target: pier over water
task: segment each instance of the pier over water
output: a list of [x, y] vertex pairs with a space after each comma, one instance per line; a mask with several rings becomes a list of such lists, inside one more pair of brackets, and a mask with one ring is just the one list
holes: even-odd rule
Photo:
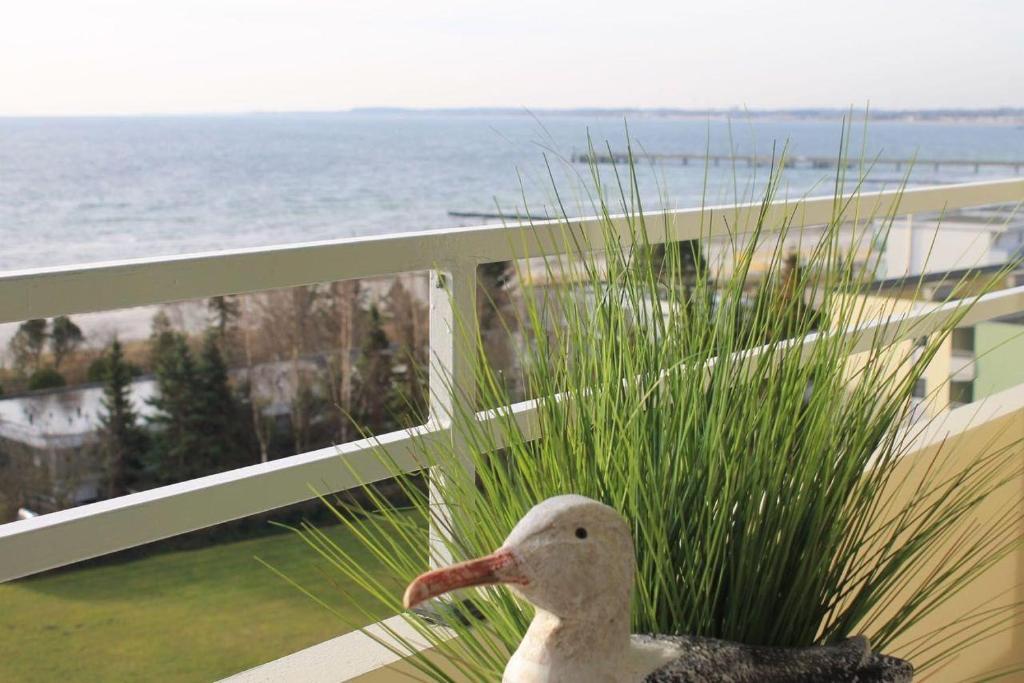
[[[879, 167], [893, 167], [897, 171], [907, 167], [925, 168], [930, 167], [937, 171], [942, 167], [966, 167], [978, 172], [983, 168], [1008, 168], [1019, 174], [1024, 167], [1024, 160], [975, 159], [899, 158], [880, 157], [867, 159], [793, 155], [785, 157], [782, 161], [785, 168], [808, 168], [827, 169], [840, 167], [854, 168], [860, 165]], [[684, 165], [706, 163], [710, 166], [734, 164], [741, 166], [769, 166], [780, 163], [780, 158], [769, 156], [695, 153], [653, 153], [635, 152], [631, 153], [604, 152], [592, 154], [572, 154], [573, 162], [584, 163], [591, 161], [598, 163], [627, 163], [630, 157], [635, 161], [656, 161], [677, 163]]]

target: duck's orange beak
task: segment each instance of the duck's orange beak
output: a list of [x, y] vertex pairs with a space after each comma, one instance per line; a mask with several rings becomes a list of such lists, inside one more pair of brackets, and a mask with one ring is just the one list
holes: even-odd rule
[[519, 569], [518, 562], [511, 549], [502, 548], [486, 556], [426, 572], [415, 579], [406, 589], [403, 599], [404, 607], [408, 609], [428, 600], [457, 589], [476, 586], [491, 585], [499, 583], [525, 585], [527, 580]]

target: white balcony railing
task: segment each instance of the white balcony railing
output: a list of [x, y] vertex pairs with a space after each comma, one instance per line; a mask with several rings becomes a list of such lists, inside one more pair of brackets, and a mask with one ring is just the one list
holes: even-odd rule
[[[339, 491], [390, 475], [373, 451], [384, 447], [396, 462], [411, 471], [418, 466], [413, 447], [420, 439], [453, 441], [456, 448], [465, 448], [446, 419], [455, 391], [468, 395], [473, 389], [469, 335], [455, 329], [455, 321], [475, 320], [476, 268], [480, 263], [567, 252], [570, 247], [559, 222], [437, 230], [296, 245], [11, 272], [0, 275], [0, 322], [83, 313], [423, 270], [431, 271], [429, 344], [431, 360], [431, 419], [423, 426], [267, 462], [0, 526], [0, 582], [9, 580], [310, 499], [310, 482], [323, 491]], [[886, 215], [922, 213], [1024, 201], [1024, 178], [889, 192], [859, 194], [844, 210], [848, 220]], [[726, 235], [754, 225], [761, 208], [757, 203], [652, 214], [648, 222], [651, 242]], [[838, 211], [832, 196], [772, 203], [765, 225], [778, 227], [790, 219], [799, 226], [827, 224]], [[987, 295], [973, 307], [962, 326], [1024, 310], [1024, 286]], [[928, 317], [929, 329], [902, 323], [925, 318], [923, 309], [871, 325], [892, 341], [933, 331], [942, 323], [941, 316]], [[392, 658], [367, 638], [356, 649], [376, 646], [379, 656], [334, 659], [334, 680], [363, 673]], [[581, 244], [601, 246], [602, 220], [590, 218], [569, 221]], [[528, 431], [535, 403], [525, 403], [509, 407]], [[619, 236], [625, 239], [631, 229], [626, 216], [610, 219]], [[952, 315], [956, 304], [946, 304]]]

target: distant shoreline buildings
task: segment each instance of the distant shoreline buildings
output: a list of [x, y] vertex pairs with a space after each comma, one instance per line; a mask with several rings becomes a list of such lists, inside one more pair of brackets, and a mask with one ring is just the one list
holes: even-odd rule
[[765, 120], [816, 121], [835, 121], [844, 117], [862, 120], [866, 111], [869, 121], [877, 122], [886, 121], [917, 123], [972, 123], [1014, 125], [1024, 125], [1024, 107], [912, 109], [812, 108], [777, 109], [717, 108], [568, 108], [564, 109], [542, 108], [439, 108], [363, 107], [339, 112], [262, 112], [266, 114], [330, 114], [345, 113], [374, 115], [380, 114], [507, 115], [533, 116], [537, 115], [552, 116], [628, 117]]

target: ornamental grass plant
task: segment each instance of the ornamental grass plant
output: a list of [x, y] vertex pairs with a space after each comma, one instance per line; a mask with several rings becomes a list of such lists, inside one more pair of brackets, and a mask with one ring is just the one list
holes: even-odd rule
[[[422, 472], [407, 474], [390, 462], [408, 504], [396, 504], [368, 484], [364, 506], [323, 499], [387, 570], [386, 576], [369, 572], [312, 524], [296, 528], [326, 567], [394, 613], [402, 612], [401, 595], [393, 589], [435, 564], [466, 559], [493, 551], [528, 508], [551, 495], [573, 492], [599, 499], [621, 511], [632, 524], [638, 567], [632, 614], [634, 632], [687, 633], [758, 644], [793, 646], [834, 642], [864, 632], [881, 652], [1019, 546], [1020, 503], [977, 518], [986, 500], [1005, 491], [1021, 472], [1020, 444], [967, 455], [944, 448], [901, 469], [917, 435], [932, 422], [914, 412], [913, 387], [975, 299], [993, 285], [972, 280], [968, 299], [910, 323], [893, 304], [864, 305], [874, 290], [882, 242], [899, 209], [880, 215], [837, 170], [832, 217], [825, 226], [804, 226], [797, 211], [779, 220], [770, 205], [779, 198], [786, 155], [780, 154], [758, 205], [750, 213], [708, 210], [698, 239], [679, 242], [671, 214], [644, 213], [633, 165], [612, 169], [591, 164], [590, 201], [604, 228], [600, 240], [587, 242], [571, 219], [564, 218], [559, 236], [571, 259], [514, 263], [514, 304], [497, 315], [515, 342], [514, 367], [497, 368], [478, 342], [477, 396], [461, 396], [448, 416], [457, 435], [451, 442], [422, 441]], [[396, 632], [380, 641], [403, 655], [423, 679], [452, 681], [447, 662], [470, 681], [496, 681], [530, 621], [530, 609], [502, 587], [488, 587], [436, 606], [445, 629], [407, 612], [404, 617], [435, 649], [429, 658]], [[1019, 615], [1017, 604], [982, 606], [900, 654], [926, 673]], [[524, 398], [532, 400], [532, 418], [503, 407]], [[327, 584], [300, 588], [329, 607]], [[715, 219], [729, 226], [725, 234], [710, 235]], [[469, 320], [459, 330], [480, 340]]]

